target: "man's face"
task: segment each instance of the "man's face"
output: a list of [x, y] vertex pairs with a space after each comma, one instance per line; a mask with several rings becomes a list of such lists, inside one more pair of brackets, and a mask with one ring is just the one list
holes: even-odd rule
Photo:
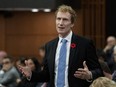
[[116, 43], [115, 38], [113, 37], [109, 37], [107, 40], [107, 44], [111, 46], [114, 46]]
[[2, 51], [0, 51], [0, 64], [1, 64], [4, 57], [7, 56], [6, 52]]
[[3, 68], [1, 68], [5, 71], [9, 70], [12, 66], [12, 64], [10, 60], [11, 59], [3, 59], [2, 64], [3, 64]]
[[43, 58], [44, 58], [45, 54], [45, 51], [41, 49], [40, 48], [39, 53], [40, 57]]
[[28, 65], [31, 69], [33, 72], [35, 70], [35, 66], [34, 62], [30, 59], [28, 59]]
[[58, 33], [61, 37], [64, 37], [68, 35], [71, 30], [71, 28], [75, 25], [71, 23], [71, 14], [67, 12], [58, 12], [56, 16], [56, 29]]

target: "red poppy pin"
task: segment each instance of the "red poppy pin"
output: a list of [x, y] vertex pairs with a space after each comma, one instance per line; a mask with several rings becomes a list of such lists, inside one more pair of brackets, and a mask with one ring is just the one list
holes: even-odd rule
[[75, 48], [76, 46], [76, 44], [75, 43], [71, 43], [71, 48]]

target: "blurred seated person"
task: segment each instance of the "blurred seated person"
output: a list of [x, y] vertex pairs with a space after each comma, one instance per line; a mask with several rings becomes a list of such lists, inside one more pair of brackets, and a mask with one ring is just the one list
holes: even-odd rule
[[19, 76], [23, 76], [22, 75], [18, 69], [19, 64], [20, 65], [25, 66], [25, 60], [27, 60], [27, 58], [22, 56], [17, 59], [19, 60], [16, 60], [15, 65], [17, 69], [21, 75]]
[[39, 58], [41, 62], [41, 64], [43, 67], [45, 53], [45, 49], [44, 45], [40, 47], [39, 50], [39, 57], [41, 58]]
[[115, 45], [113, 52], [113, 56], [112, 54], [113, 58], [113, 62], [114, 64], [113, 65], [113, 69], [115, 72], [116, 68], [116, 47]]
[[111, 50], [116, 44], [116, 38], [114, 36], [110, 36], [108, 37], [107, 38], [107, 43], [104, 49], [104, 52], [107, 53], [107, 51]]
[[[28, 65], [33, 72], [37, 72], [41, 71], [41, 67], [37, 59], [38, 58], [32, 57], [27, 59], [24, 61], [24, 63], [25, 64], [25, 62], [28, 62]], [[42, 87], [40, 86], [44, 83], [42, 83], [38, 82], [40, 83], [36, 82], [29, 82], [27, 79], [27, 77], [26, 79], [24, 75], [22, 79], [22, 80], [18, 85], [17, 87]], [[25, 66], [25, 65], [24, 65], [24, 66]]]
[[39, 56], [42, 58], [44, 58], [45, 54], [45, 47], [43, 46], [42, 45], [39, 49]]
[[2, 69], [4, 73], [0, 78], [0, 85], [7, 87], [16, 87], [17, 85], [17, 84], [16, 80], [20, 78], [19, 74], [17, 70], [14, 66], [13, 64], [13, 60], [12, 57], [6, 56], [8, 57], [5, 57], [2, 61], [3, 66]]
[[111, 71], [107, 63], [108, 62], [105, 62], [106, 57], [107, 57], [105, 53], [105, 51], [104, 53], [101, 49], [97, 49], [96, 54], [97, 52], [98, 59], [100, 64], [103, 71], [104, 76], [110, 79], [112, 79], [112, 76]]
[[[44, 45], [40, 47], [39, 50], [39, 55], [42, 60], [42, 64], [40, 65], [42, 65], [42, 69], [43, 69], [43, 65], [45, 61], [44, 57], [45, 55], [45, 46]], [[42, 87], [49, 87], [49, 82], [44, 82], [42, 85]]]
[[116, 83], [116, 69], [112, 75], [112, 81], [113, 79]]
[[7, 53], [4, 51], [0, 51], [0, 71], [2, 68], [2, 62], [3, 58], [7, 56]]
[[105, 77], [100, 77], [95, 80], [93, 82], [90, 86], [91, 87], [116, 87], [116, 83], [110, 79]]
[[20, 76], [20, 79], [17, 79], [17, 81], [18, 85], [20, 81], [21, 83], [21, 81], [24, 77], [20, 71], [19, 70], [18, 66], [20, 65], [25, 66], [25, 60], [27, 60], [27, 58], [22, 56], [17, 59], [19, 60], [16, 60], [15, 65]]
[[106, 77], [110, 78], [116, 82], [116, 48], [115, 46], [113, 53], [114, 67], [113, 65], [114, 71], [112, 75], [106, 72], [104, 72], [105, 76], [108, 76]]
[[107, 57], [106, 61], [108, 64], [108, 65], [110, 68], [113, 74], [113, 68], [112, 70], [113, 66], [113, 61], [112, 56], [114, 47], [116, 44], [116, 38], [114, 36], [110, 36], [108, 37], [107, 38], [107, 43], [104, 49], [104, 53], [105, 52]]
[[116, 45], [114, 48], [113, 54], [114, 66], [114, 68], [113, 66], [114, 71], [112, 75], [112, 79], [116, 82]]

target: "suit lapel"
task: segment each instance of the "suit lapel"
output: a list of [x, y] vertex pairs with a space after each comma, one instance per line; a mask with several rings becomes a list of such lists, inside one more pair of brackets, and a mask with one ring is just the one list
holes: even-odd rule
[[50, 62], [53, 72], [54, 72], [55, 60], [56, 48], [57, 48], [58, 40], [60, 39], [57, 38], [52, 45], [51, 58], [51, 64]]
[[76, 36], [73, 34], [71, 42], [70, 50], [69, 61], [69, 70], [72, 64], [72, 62], [73, 62], [75, 57], [74, 57], [76, 52], [77, 53], [78, 53], [78, 49], [77, 51], [78, 47], [77, 36]]

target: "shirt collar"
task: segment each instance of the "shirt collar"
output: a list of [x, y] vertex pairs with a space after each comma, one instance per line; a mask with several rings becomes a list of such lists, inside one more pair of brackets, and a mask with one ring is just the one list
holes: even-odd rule
[[69, 42], [71, 42], [72, 35], [72, 31], [70, 31], [70, 33], [64, 38], [63, 38], [59, 36], [59, 41], [60, 43], [62, 39], [65, 39]]

